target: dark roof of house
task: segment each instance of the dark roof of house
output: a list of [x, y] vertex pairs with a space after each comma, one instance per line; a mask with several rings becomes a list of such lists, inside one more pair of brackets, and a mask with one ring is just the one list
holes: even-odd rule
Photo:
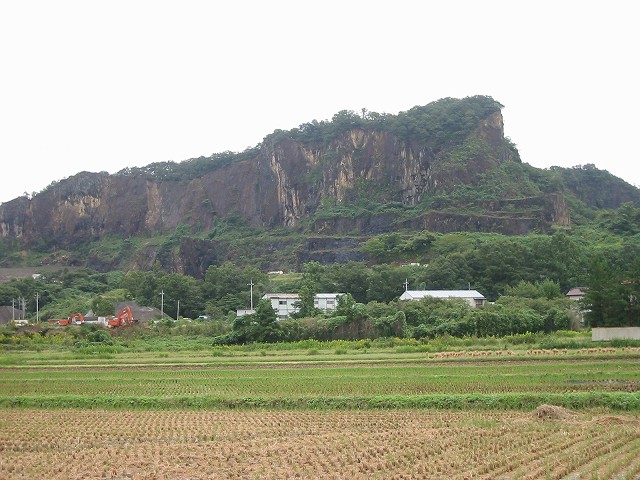
[[566, 293], [566, 296], [581, 296], [585, 295], [587, 288], [583, 287], [575, 287], [571, 289]]

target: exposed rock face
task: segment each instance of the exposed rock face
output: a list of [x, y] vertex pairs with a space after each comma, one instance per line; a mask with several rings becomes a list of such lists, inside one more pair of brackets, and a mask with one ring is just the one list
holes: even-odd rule
[[497, 162], [504, 161], [502, 116], [495, 112], [479, 126], [474, 135], [483, 141], [490, 154], [482, 156], [473, 166], [466, 165], [452, 177], [451, 172], [438, 172], [438, 161], [446, 152], [428, 152], [425, 147], [414, 142], [402, 141], [385, 131], [367, 131], [357, 128], [347, 131], [323, 148], [312, 148], [285, 138], [273, 143], [265, 142], [255, 158], [234, 163], [188, 182], [165, 181], [161, 182], [130, 176], [112, 176], [105, 173], [82, 173], [62, 181], [31, 199], [21, 198], [0, 206], [0, 231], [3, 238], [18, 238], [28, 247], [36, 244], [64, 248], [100, 239], [108, 235], [120, 237], [150, 236], [154, 234], [171, 232], [181, 225], [187, 225], [192, 232], [208, 231], [216, 219], [235, 213], [252, 226], [276, 227], [297, 227], [305, 216], [315, 211], [324, 199], [339, 203], [351, 201], [366, 189], [369, 196], [379, 203], [395, 201], [407, 205], [416, 205], [425, 194], [462, 180], [473, 183], [473, 178]]
[[338, 263], [345, 263], [349, 261], [361, 261], [368, 260], [368, 256], [360, 251], [359, 252], [360, 241], [356, 239], [347, 237], [339, 238], [312, 237], [306, 239], [304, 246], [298, 253], [297, 261], [298, 265], [302, 265], [307, 262], [314, 261], [325, 264]]
[[23, 237], [23, 230], [27, 217], [27, 212], [29, 205], [29, 201], [27, 197], [20, 197], [9, 202], [0, 205], [0, 217], [2, 220], [0, 223], [0, 236], [4, 239], [19, 239]]
[[432, 211], [411, 220], [402, 220], [391, 214], [379, 215], [363, 215], [356, 218], [335, 218], [316, 221], [313, 225], [314, 232], [325, 234], [351, 234], [355, 233], [378, 234], [395, 231], [400, 229], [421, 230], [443, 233], [461, 231], [501, 233], [508, 235], [523, 235], [533, 231], [549, 232], [552, 225], [565, 226], [570, 225], [570, 217], [563, 196], [559, 194], [550, 194], [543, 197], [486, 202], [480, 202], [486, 213], [473, 215], [450, 212]]
[[[169, 234], [183, 228], [191, 234], [211, 231], [220, 219], [236, 216], [249, 226], [304, 229], [311, 234], [375, 234], [403, 228], [424, 229], [440, 232], [467, 230], [523, 234], [532, 230], [547, 231], [552, 224], [567, 225], [570, 219], [560, 193], [534, 199], [500, 200], [480, 205], [484, 213], [475, 215], [432, 210], [410, 220], [401, 220], [392, 214], [377, 214], [317, 219], [309, 226], [308, 220], [324, 203], [345, 204], [364, 198], [378, 205], [393, 202], [409, 207], [417, 205], [429, 194], [447, 191], [461, 184], [474, 186], [483, 173], [504, 162], [520, 162], [516, 151], [509, 147], [504, 138], [502, 115], [496, 112], [487, 116], [464, 142], [451, 147], [433, 150], [414, 140], [404, 140], [389, 132], [350, 128], [323, 145], [298, 142], [290, 138], [266, 139], [252, 157], [230, 163], [200, 177], [186, 181], [157, 181], [140, 177], [83, 172], [52, 186], [30, 199], [24, 197], [0, 205], [0, 234], [4, 241], [19, 242], [24, 249], [71, 249], [109, 236], [122, 239]], [[152, 268], [157, 261], [183, 272], [202, 272], [208, 265], [222, 261], [229, 253], [212, 241], [182, 238], [178, 255], [152, 246], [137, 253], [134, 266], [141, 269]], [[353, 250], [358, 242], [321, 248], [307, 245], [298, 255], [301, 260], [313, 259], [335, 261], [358, 258]], [[114, 268], [119, 259], [106, 259], [88, 255], [87, 265], [100, 269]], [[504, 202], [509, 203], [513, 216], [504, 215]]]

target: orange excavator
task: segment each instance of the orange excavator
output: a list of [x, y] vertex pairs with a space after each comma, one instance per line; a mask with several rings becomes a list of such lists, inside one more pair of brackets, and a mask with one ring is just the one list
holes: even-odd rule
[[65, 326], [73, 324], [76, 325], [82, 325], [84, 322], [84, 316], [80, 313], [75, 313], [71, 315], [66, 319], [61, 319], [56, 321], [57, 324], [61, 326]]
[[115, 316], [108, 318], [107, 322], [107, 326], [110, 328], [129, 326], [136, 322], [130, 307], [128, 305], [123, 309]]

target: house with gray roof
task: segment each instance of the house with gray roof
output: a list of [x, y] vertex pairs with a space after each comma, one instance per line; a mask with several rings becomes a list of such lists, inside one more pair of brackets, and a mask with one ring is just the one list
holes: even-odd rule
[[476, 290], [407, 290], [398, 298], [402, 301], [417, 301], [429, 297], [447, 299], [456, 298], [464, 300], [473, 308], [479, 307], [485, 305], [486, 298]]

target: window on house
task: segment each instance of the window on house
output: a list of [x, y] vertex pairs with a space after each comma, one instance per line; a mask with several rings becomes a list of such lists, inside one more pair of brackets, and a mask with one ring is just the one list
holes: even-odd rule
[[286, 305], [287, 303], [287, 301], [285, 300], [279, 300], [279, 305]]

